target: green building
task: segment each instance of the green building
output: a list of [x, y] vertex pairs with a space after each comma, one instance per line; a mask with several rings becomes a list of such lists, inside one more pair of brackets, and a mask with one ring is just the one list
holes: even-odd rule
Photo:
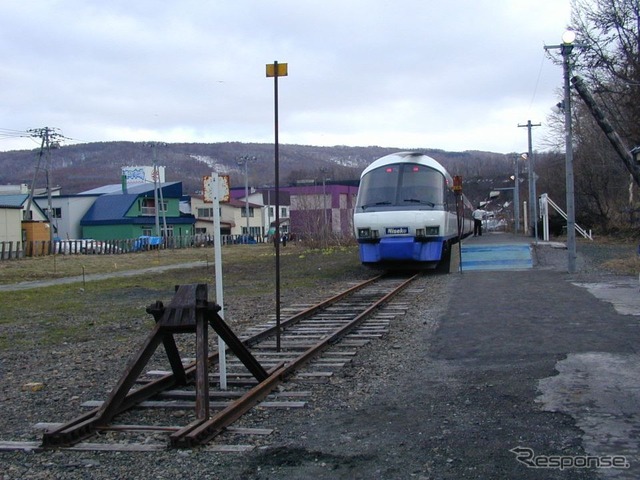
[[80, 223], [82, 230], [82, 237], [103, 240], [133, 239], [143, 235], [150, 236], [170, 237], [187, 236], [194, 234], [195, 217], [189, 213], [183, 213], [180, 205], [189, 205], [189, 198], [182, 195], [182, 182], [176, 182], [159, 184], [157, 189], [152, 185], [141, 185], [130, 188], [126, 191], [107, 193], [98, 197], [83, 217]]

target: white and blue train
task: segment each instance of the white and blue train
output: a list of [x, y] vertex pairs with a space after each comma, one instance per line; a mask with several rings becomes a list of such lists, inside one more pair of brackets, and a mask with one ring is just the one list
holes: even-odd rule
[[362, 172], [354, 215], [354, 231], [359, 247], [361, 262], [366, 265], [387, 268], [436, 268], [440, 262], [448, 261], [453, 245], [471, 233], [473, 226], [470, 215], [472, 206], [465, 196], [456, 197], [453, 188], [453, 179], [440, 163], [427, 155], [413, 152], [400, 152], [383, 157], [375, 161]]

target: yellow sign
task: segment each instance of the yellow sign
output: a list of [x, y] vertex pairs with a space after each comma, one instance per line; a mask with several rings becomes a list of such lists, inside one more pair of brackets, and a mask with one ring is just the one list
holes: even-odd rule
[[277, 63], [277, 73], [276, 70], [276, 63], [272, 64], [266, 64], [266, 77], [284, 76], [288, 76], [288, 63]]

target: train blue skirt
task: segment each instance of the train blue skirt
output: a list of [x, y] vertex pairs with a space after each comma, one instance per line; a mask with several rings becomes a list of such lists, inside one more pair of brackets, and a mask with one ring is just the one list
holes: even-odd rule
[[441, 259], [443, 240], [441, 239], [425, 242], [419, 242], [410, 237], [386, 237], [375, 243], [360, 243], [360, 262], [367, 263], [402, 261], [431, 262], [438, 261]]

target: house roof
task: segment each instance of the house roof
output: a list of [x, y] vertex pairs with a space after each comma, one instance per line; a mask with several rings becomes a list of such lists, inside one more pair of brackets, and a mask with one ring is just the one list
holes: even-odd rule
[[103, 195], [97, 198], [81, 220], [81, 225], [95, 225], [106, 224], [111, 222], [116, 223], [132, 223], [132, 218], [127, 219], [125, 216], [139, 195], [131, 194], [113, 194], [111, 195]]
[[[28, 194], [10, 194], [8, 195], [0, 195], [0, 207], [7, 208], [11, 208], [20, 209], [25, 207], [29, 196]], [[35, 210], [39, 212], [46, 219], [47, 217], [43, 210], [34, 202], [32, 202], [31, 207], [32, 211]]]
[[[245, 207], [247, 202], [243, 200], [232, 199], [228, 202], [226, 202], [226, 204], [237, 208], [243, 208]], [[260, 208], [263, 206], [261, 205], [250, 202], [248, 202], [249, 207], [254, 208]]]
[[22, 207], [28, 198], [28, 194], [11, 194], [7, 195], [0, 195], [0, 206], [7, 208], [7, 207], [18, 208], [22, 208]]
[[[261, 194], [262, 196], [263, 205], [275, 205], [276, 191], [273, 189], [258, 189], [248, 193], [250, 196], [256, 194]], [[281, 186], [279, 190], [279, 203], [283, 206], [290, 206], [290, 195], [288, 191], [284, 191]], [[230, 195], [233, 200], [245, 198], [245, 190], [239, 187], [230, 189]]]
[[[127, 217], [126, 214], [131, 208], [134, 202], [140, 197], [145, 197], [153, 195], [154, 187], [145, 185], [137, 185], [133, 188], [128, 189], [129, 193], [125, 194], [121, 192], [121, 186], [117, 185], [120, 189], [110, 193], [106, 193], [98, 197], [79, 223], [83, 226], [96, 225], [148, 224], [153, 223], [154, 217], [145, 216], [143, 217]], [[162, 183], [162, 192], [163, 198], [182, 198], [182, 182]], [[191, 224], [195, 221], [193, 216], [189, 215], [187, 216], [173, 217], [166, 217], [167, 223], [174, 224]], [[111, 186], [105, 186], [105, 191]]]

